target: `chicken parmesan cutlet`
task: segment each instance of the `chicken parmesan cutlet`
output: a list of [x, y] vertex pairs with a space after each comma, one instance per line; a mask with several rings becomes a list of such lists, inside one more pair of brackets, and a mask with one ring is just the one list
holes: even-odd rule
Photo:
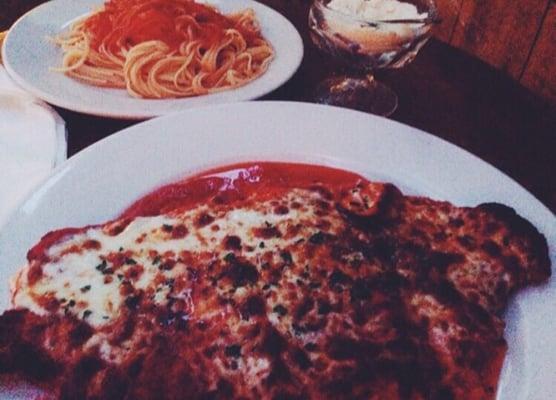
[[136, 202], [117, 219], [105, 224], [52, 231], [28, 252], [28, 264], [12, 279], [12, 308], [0, 316], [0, 373], [17, 375], [46, 389], [54, 398], [65, 399], [494, 399], [506, 348], [502, 315], [510, 297], [521, 288], [545, 282], [551, 274], [546, 239], [528, 222], [506, 206], [492, 203], [469, 208], [421, 197], [405, 196], [392, 184], [371, 182], [353, 173], [324, 167], [279, 163], [249, 163], [215, 170], [159, 189]]

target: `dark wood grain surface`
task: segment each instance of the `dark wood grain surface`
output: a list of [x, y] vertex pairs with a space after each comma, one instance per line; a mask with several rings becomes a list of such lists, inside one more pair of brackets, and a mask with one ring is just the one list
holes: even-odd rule
[[521, 79], [521, 83], [525, 86], [539, 93], [556, 104], [556, 1], [551, 0], [538, 35], [536, 42], [533, 48]]
[[[489, 2], [475, 0], [463, 0], [462, 6], [458, 18], [450, 43], [475, 55], [507, 73], [518, 81], [527, 62], [530, 51], [534, 44], [546, 10], [547, 0], [487, 0]], [[487, 2], [488, 6], [483, 5]]]
[[[556, 108], [527, 90], [501, 72], [462, 51], [433, 39], [424, 48], [413, 63], [403, 69], [381, 72], [377, 76], [396, 90], [399, 96], [399, 108], [391, 118], [426, 131], [445, 139], [471, 152], [500, 169], [528, 189], [554, 212], [556, 207]], [[307, 25], [308, 0], [264, 0], [263, 2], [279, 11], [292, 21], [303, 36], [305, 47], [305, 55], [301, 67], [291, 80], [274, 92], [263, 98], [269, 100], [312, 101], [312, 94], [315, 86], [320, 80], [334, 72], [335, 66], [315, 49], [308, 38]], [[69, 152], [70, 156], [97, 141], [136, 122], [107, 119], [89, 116], [62, 109], [57, 109], [67, 123]], [[7, 24], [38, 0], [31, 0], [23, 8], [20, 1], [8, 1], [8, 6], [3, 9], [4, 16], [0, 23]]]
[[463, 0], [436, 0], [437, 5], [441, 22], [434, 29], [434, 36], [447, 43], [450, 42], [456, 26], [462, 6]]

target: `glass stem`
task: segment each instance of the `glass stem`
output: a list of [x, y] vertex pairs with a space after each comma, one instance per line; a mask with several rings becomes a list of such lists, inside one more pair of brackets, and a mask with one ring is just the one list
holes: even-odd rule
[[372, 85], [375, 85], [376, 83], [375, 78], [373, 73], [371, 72], [372, 73], [367, 73], [365, 76], [366, 80]]

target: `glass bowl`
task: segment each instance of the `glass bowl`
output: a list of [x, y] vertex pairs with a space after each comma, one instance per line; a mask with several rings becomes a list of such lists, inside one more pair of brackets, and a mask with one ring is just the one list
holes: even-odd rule
[[314, 0], [309, 13], [309, 27], [312, 41], [323, 52], [333, 57], [348, 74], [325, 80], [317, 89], [317, 102], [367, 110], [378, 115], [390, 115], [397, 106], [397, 96], [392, 90], [374, 79], [373, 71], [386, 68], [400, 68], [412, 61], [431, 35], [433, 25], [439, 21], [435, 0], [409, 0], [405, 1], [387, 0]]

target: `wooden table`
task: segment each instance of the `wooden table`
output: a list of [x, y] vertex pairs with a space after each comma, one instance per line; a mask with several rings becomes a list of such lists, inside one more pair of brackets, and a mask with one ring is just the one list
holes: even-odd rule
[[[401, 70], [386, 71], [378, 74], [379, 78], [390, 85], [399, 94], [399, 107], [391, 118], [426, 131], [445, 139], [471, 152], [495, 166], [519, 182], [552, 210], [556, 212], [556, 109], [523, 88], [499, 71], [472, 57], [433, 38], [419, 54], [413, 63]], [[265, 100], [311, 101], [314, 88], [317, 83], [332, 72], [333, 67], [325, 56], [321, 55], [309, 40], [307, 29], [307, 16], [310, 0], [265, 0], [261, 1], [279, 11], [294, 23], [304, 39], [305, 55], [301, 67], [292, 79], [276, 91], [264, 97]], [[69, 157], [102, 138], [137, 122], [105, 119], [85, 115], [62, 109], [57, 109], [68, 125]], [[12, 21], [24, 11], [17, 1], [7, 0], [7, 6], [3, 10], [4, 16], [0, 24]], [[43, 0], [33, 0], [37, 4]]]

